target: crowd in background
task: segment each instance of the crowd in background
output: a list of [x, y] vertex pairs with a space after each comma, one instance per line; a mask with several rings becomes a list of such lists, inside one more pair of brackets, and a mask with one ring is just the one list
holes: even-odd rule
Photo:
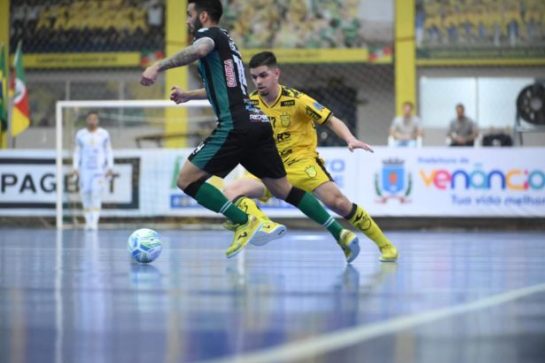
[[426, 45], [452, 45], [501, 46], [518, 46], [523, 45], [536, 46], [545, 44], [545, 1], [540, 0], [417, 0], [416, 25], [417, 42], [419, 46]]
[[[38, 0], [20, 0], [11, 6], [11, 39], [23, 40], [24, 51], [32, 53], [60, 52], [113, 51], [142, 50], [144, 48], [164, 49], [164, 20], [165, 0], [78, 0], [74, 1], [54, 0], [45, 2]], [[230, 30], [233, 38], [241, 48], [358, 48], [365, 46], [363, 34], [359, 0], [224, 0], [224, 16], [221, 25]]]
[[164, 0], [80, 0], [72, 1], [54, 0], [45, 2], [38, 0], [20, 0], [12, 3], [11, 12], [11, 46], [14, 50], [17, 42], [22, 40], [24, 53], [61, 52], [120, 51], [162, 50], [164, 46]]
[[224, 5], [225, 13], [222, 25], [229, 29], [233, 38], [241, 48], [356, 48], [364, 46], [364, 39], [361, 33], [361, 20], [359, 16], [359, 0], [256, 0], [252, 1], [240, 0], [227, 0]]

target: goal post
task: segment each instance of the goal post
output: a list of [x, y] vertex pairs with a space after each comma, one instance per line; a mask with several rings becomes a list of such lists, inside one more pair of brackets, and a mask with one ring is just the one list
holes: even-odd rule
[[[128, 122], [135, 122], [143, 125], [145, 117], [131, 116], [129, 110], [156, 110], [157, 115], [161, 114], [161, 109], [174, 108], [186, 108], [190, 110], [195, 110], [194, 114], [188, 113], [187, 122], [197, 122], [215, 120], [210, 103], [206, 100], [197, 100], [177, 105], [173, 101], [159, 100], [75, 100], [71, 101], [60, 101], [56, 102], [55, 162], [56, 200], [55, 204], [56, 212], [56, 229], [62, 229], [64, 225], [65, 210], [64, 206], [67, 196], [65, 192], [64, 167], [64, 159], [72, 158], [70, 146], [73, 142], [77, 128], [75, 124], [78, 119], [81, 123], [82, 116], [91, 110], [102, 112], [117, 110], [114, 116], [109, 118], [110, 124], [117, 122], [122, 124], [115, 126], [120, 130], [119, 135], [124, 133], [124, 124]], [[164, 116], [154, 118], [156, 131], [163, 134]], [[68, 111], [72, 111], [72, 115], [67, 115]], [[114, 147], [114, 156], [116, 151]]]

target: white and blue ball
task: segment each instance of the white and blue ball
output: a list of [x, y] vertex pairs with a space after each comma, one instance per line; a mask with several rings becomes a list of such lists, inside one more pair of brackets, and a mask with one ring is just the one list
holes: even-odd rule
[[157, 232], [151, 229], [143, 228], [135, 231], [131, 234], [128, 240], [128, 249], [131, 255], [137, 262], [144, 263], [149, 263], [156, 259], [160, 254], [162, 250], [162, 246], [160, 236]]

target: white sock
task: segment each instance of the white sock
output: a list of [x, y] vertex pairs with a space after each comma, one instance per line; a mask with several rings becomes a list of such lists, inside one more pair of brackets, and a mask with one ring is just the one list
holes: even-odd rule
[[84, 215], [86, 224], [85, 227], [88, 228], [92, 225], [93, 218], [92, 213], [90, 210], [85, 209], [84, 211]]
[[100, 210], [92, 210], [91, 214], [92, 218], [92, 224], [93, 228], [97, 229], [98, 227], [99, 220], [100, 216]]
[[92, 205], [92, 194], [87, 192], [83, 192], [82, 194], [81, 192], [81, 199], [84, 211], [84, 216], [86, 224], [85, 228], [89, 228], [92, 224], [92, 215], [91, 211]]

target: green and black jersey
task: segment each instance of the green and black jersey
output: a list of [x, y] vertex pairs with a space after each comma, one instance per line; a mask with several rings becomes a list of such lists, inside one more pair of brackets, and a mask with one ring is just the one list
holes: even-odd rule
[[199, 69], [209, 100], [213, 107], [219, 122], [218, 128], [225, 130], [240, 129], [246, 128], [249, 123], [262, 122], [269, 122], [268, 117], [261, 112], [249, 99], [244, 68], [240, 53], [236, 45], [226, 30], [216, 27], [200, 29], [195, 36], [195, 40], [206, 37], [211, 38], [215, 44], [215, 48], [205, 57], [200, 59]]

